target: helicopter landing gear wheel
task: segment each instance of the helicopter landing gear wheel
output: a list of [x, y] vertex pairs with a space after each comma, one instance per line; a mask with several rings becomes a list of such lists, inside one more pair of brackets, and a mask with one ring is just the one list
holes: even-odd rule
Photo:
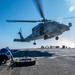
[[48, 35], [44, 35], [44, 40], [48, 39]]
[[54, 38], [57, 40], [60, 38], [57, 36]]
[[35, 39], [33, 45], [36, 45]]
[[34, 45], [36, 45], [35, 41], [33, 44]]

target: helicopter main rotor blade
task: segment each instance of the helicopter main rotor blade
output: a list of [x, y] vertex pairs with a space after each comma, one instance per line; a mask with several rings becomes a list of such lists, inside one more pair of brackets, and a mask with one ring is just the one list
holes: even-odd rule
[[41, 22], [41, 20], [5, 20], [8, 22]]
[[45, 19], [43, 11], [42, 6], [41, 0], [34, 0], [35, 3], [37, 8], [38, 8], [38, 10], [42, 18]]
[[58, 20], [70, 19], [71, 19], [75, 18], [75, 16], [71, 16], [73, 17], [69, 17], [57, 19]]

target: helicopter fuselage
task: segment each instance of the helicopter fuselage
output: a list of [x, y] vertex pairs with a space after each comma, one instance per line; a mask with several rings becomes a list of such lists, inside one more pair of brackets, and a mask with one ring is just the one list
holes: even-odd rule
[[[64, 24], [61, 24], [55, 21], [52, 22], [39, 23], [37, 26], [36, 25], [33, 29], [32, 27], [32, 32], [29, 36], [25, 38], [23, 37], [21, 32], [18, 33], [20, 33], [19, 36], [20, 34], [20, 39], [14, 39], [14, 41], [23, 42], [29, 42], [33, 40], [42, 39], [46, 40], [47, 39], [51, 38], [56, 37], [56, 40], [60, 39], [58, 37], [59, 34], [60, 36], [63, 32], [68, 31], [69, 31], [71, 26], [73, 25], [71, 24], [70, 22], [68, 26]], [[22, 38], [21, 39], [21, 37], [22, 37]]]
[[[41, 23], [36, 26], [32, 29], [32, 34], [25, 38], [25, 40], [31, 41], [32, 40], [42, 39], [42, 38], [47, 39], [57, 36], [61, 34], [66, 31], [70, 30], [70, 26], [69, 26], [62, 24], [61, 24], [57, 22], [53, 21], [54, 22], [49, 22]], [[45, 37], [46, 35], [46, 38]]]

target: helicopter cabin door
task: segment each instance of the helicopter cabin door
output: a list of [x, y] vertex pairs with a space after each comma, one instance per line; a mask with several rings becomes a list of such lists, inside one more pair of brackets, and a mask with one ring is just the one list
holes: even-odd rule
[[44, 34], [43, 30], [44, 32], [44, 28], [43, 24], [40, 28], [40, 35], [43, 35]]

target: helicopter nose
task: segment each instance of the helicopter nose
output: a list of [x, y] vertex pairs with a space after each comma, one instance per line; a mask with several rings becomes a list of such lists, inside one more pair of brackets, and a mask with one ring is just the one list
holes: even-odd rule
[[70, 30], [70, 27], [68, 26], [66, 26], [66, 31]]

